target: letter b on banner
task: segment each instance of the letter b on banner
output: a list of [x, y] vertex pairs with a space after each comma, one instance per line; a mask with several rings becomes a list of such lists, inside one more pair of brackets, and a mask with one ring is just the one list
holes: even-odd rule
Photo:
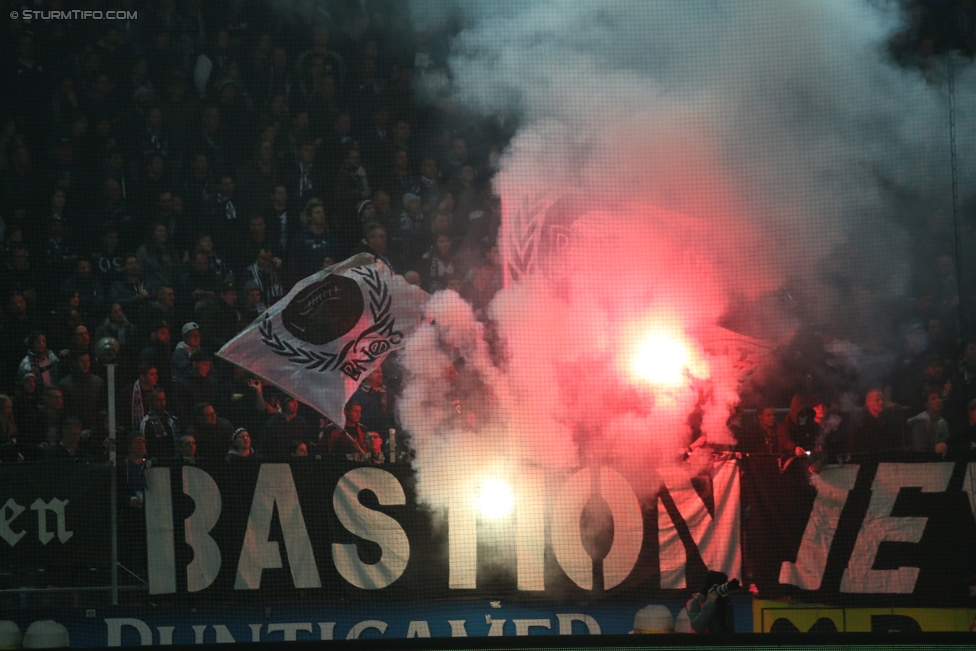
[[[194, 501], [195, 509], [185, 520], [185, 541], [194, 551], [194, 559], [187, 567], [187, 589], [191, 592], [203, 590], [215, 580], [221, 566], [221, 552], [210, 534], [219, 517], [222, 503], [219, 489], [211, 476], [202, 470], [191, 466], [183, 466], [182, 471], [183, 492]], [[147, 531], [149, 594], [163, 594], [176, 592], [176, 570], [173, 513], [169, 468], [154, 468], [146, 471], [147, 490], [145, 507]]]

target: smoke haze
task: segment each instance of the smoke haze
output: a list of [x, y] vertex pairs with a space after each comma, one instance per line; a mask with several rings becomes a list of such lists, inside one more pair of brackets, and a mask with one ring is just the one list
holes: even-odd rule
[[[910, 294], [912, 243], [904, 226], [933, 210], [951, 213], [946, 86], [892, 62], [885, 44], [903, 25], [896, 3], [843, 0], [808, 2], [551, 2], [412, 3], [415, 24], [433, 30], [451, 18], [465, 27], [454, 37], [448, 71], [421, 79], [431, 97], [449, 94], [472, 114], [516, 116], [521, 127], [505, 151], [495, 185], [509, 216], [530, 200], [560, 200], [574, 207], [568, 240], [545, 268], [500, 292], [488, 311], [506, 353], [497, 364], [469, 307], [447, 291], [433, 297], [426, 325], [402, 356], [410, 377], [401, 405], [403, 425], [414, 435], [421, 500], [446, 507], [450, 490], [473, 490], [487, 472], [512, 478], [527, 464], [557, 475], [589, 463], [609, 463], [651, 493], [665, 472], [689, 472], [680, 457], [697, 429], [718, 444], [733, 440], [725, 425], [744, 373], [732, 355], [710, 346], [721, 324], [768, 342], [784, 342], [802, 323], [821, 323], [841, 339], [864, 345], [894, 336], [882, 311]], [[647, 382], [634, 373], [633, 360], [644, 337], [656, 331], [678, 340], [689, 352], [683, 380], [675, 384]], [[972, 72], [965, 69], [955, 83], [961, 120], [973, 100]], [[460, 356], [466, 360], [459, 379], [444, 371]], [[974, 146], [970, 130], [959, 135], [958, 147]], [[878, 380], [865, 374], [861, 388]], [[460, 398], [461, 414], [450, 410]]]

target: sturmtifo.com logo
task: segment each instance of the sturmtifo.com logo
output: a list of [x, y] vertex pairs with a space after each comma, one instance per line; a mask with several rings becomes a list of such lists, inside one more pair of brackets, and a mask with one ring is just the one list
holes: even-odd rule
[[21, 11], [11, 11], [9, 15], [11, 19], [38, 20], [138, 20], [138, 11], [112, 10], [105, 11], [97, 10], [37, 10], [25, 9]]

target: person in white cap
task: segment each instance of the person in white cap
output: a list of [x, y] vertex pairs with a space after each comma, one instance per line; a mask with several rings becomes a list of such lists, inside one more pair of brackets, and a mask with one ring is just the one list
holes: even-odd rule
[[171, 361], [172, 367], [173, 379], [178, 380], [188, 376], [191, 369], [191, 364], [190, 357], [201, 348], [201, 339], [200, 326], [194, 322], [186, 322], [182, 329], [182, 340], [177, 346], [173, 353]]

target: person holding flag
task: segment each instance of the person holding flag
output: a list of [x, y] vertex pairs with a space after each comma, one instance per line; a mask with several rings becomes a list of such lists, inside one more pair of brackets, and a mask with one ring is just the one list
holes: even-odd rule
[[362, 408], [358, 402], [350, 401], [345, 408], [345, 424], [343, 428], [333, 425], [327, 428], [328, 437], [328, 453], [332, 456], [343, 456], [350, 458], [364, 459], [369, 454], [366, 439], [366, 430], [360, 423]]

